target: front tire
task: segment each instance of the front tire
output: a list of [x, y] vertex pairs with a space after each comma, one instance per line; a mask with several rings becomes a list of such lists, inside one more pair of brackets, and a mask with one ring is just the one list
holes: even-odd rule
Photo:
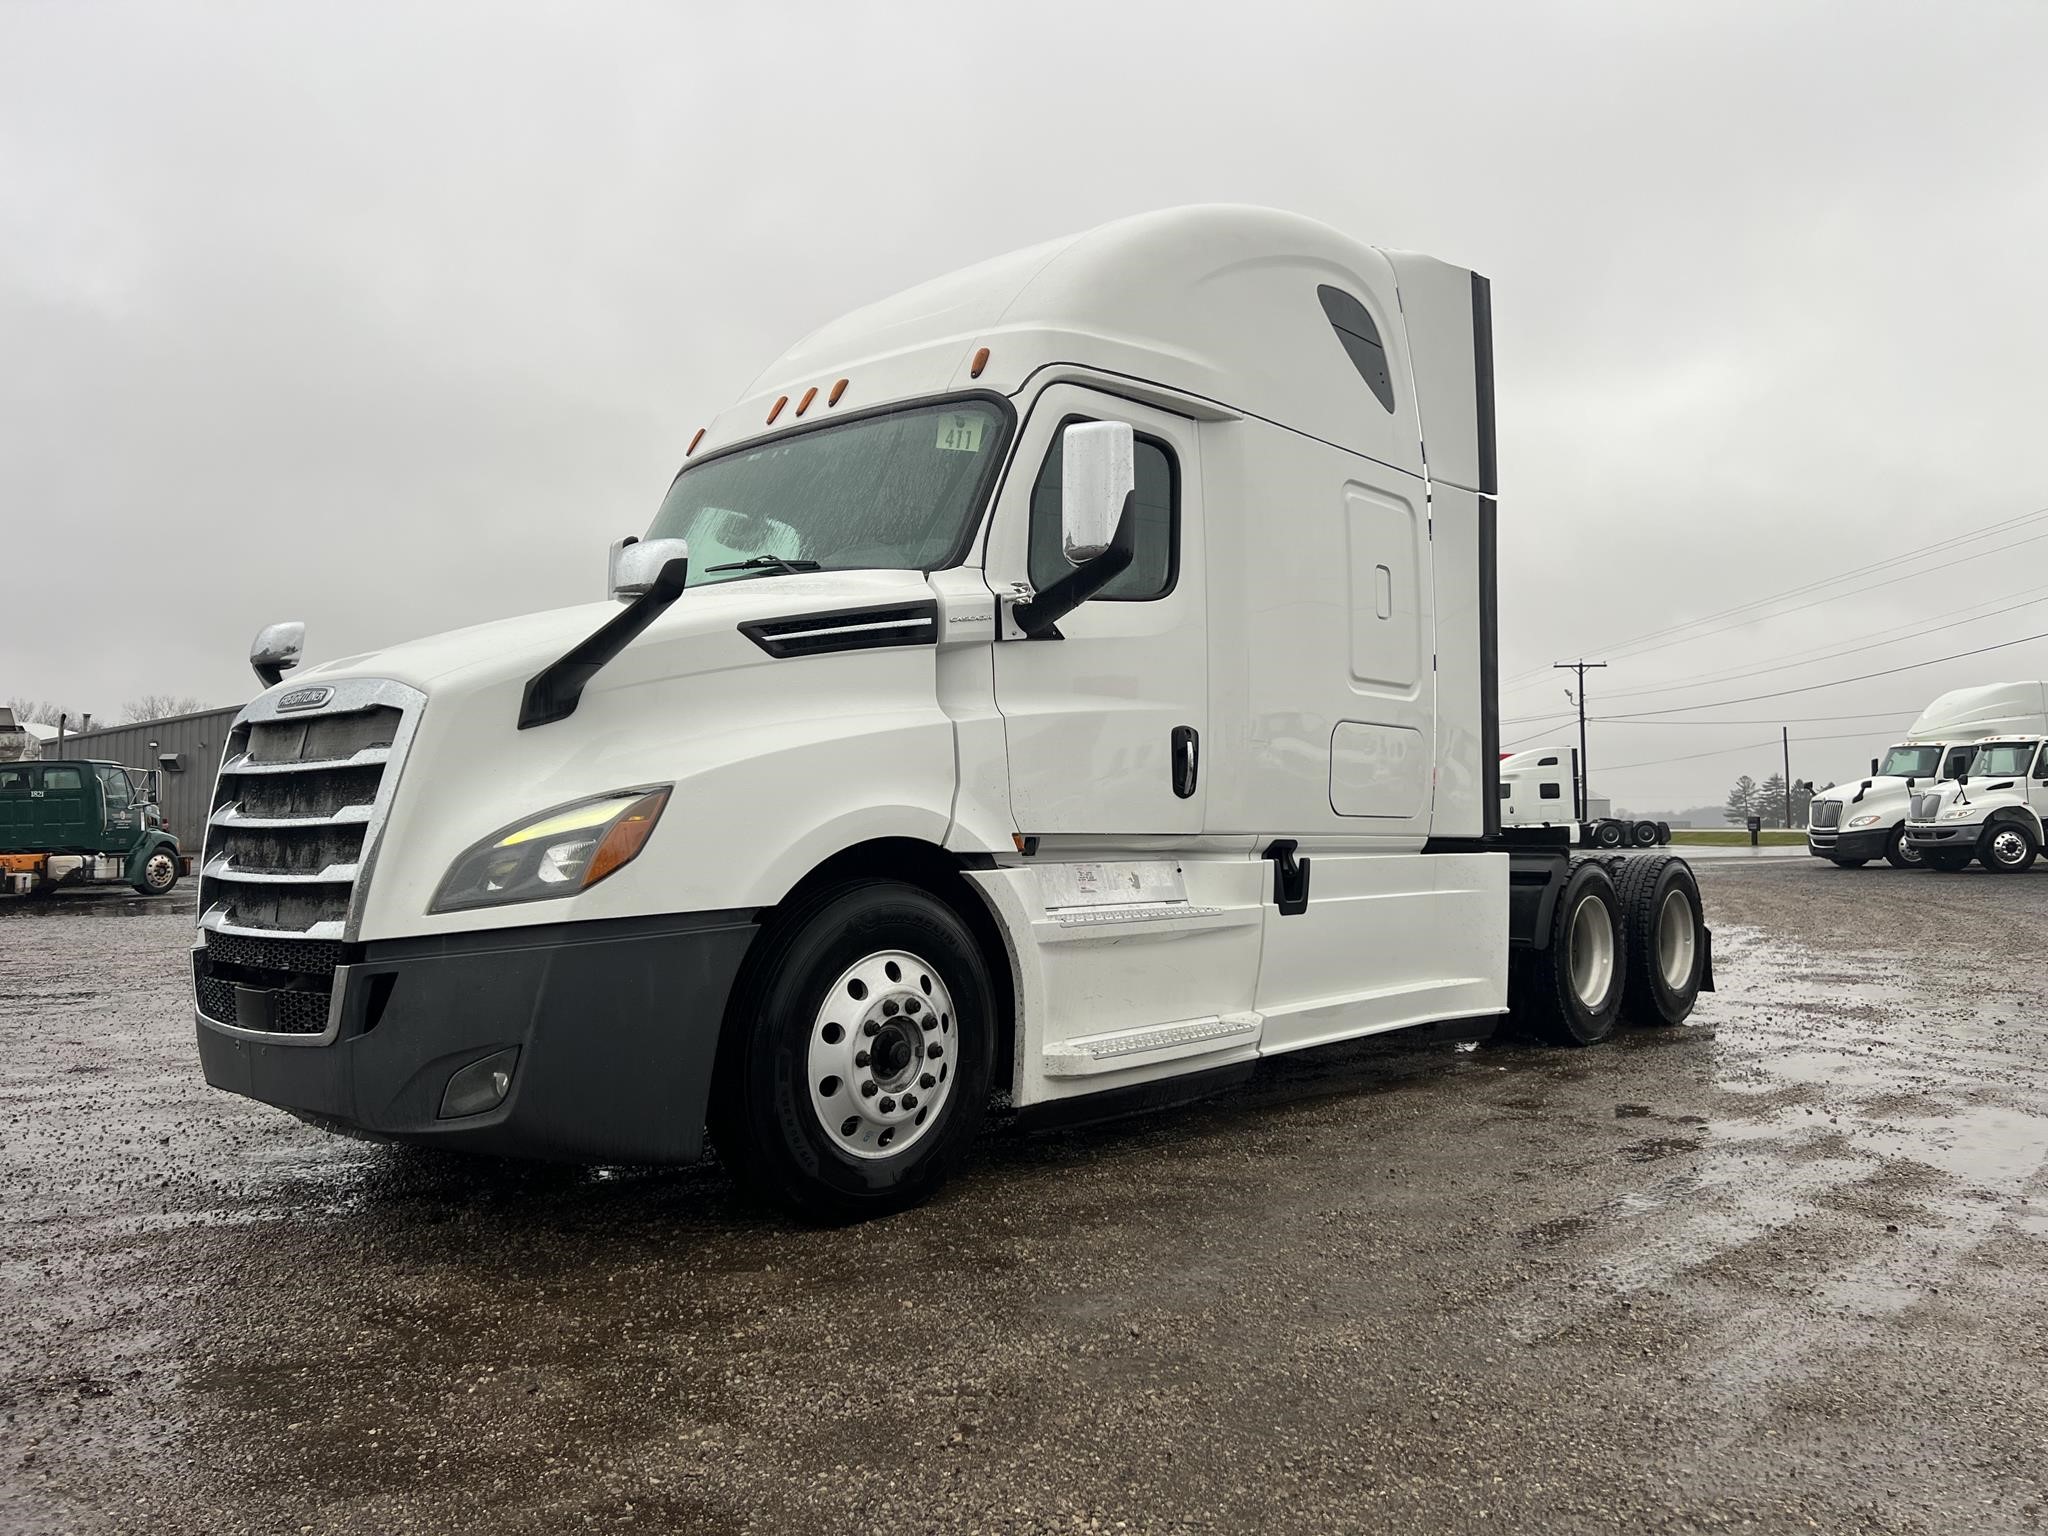
[[2020, 873], [2031, 867], [2040, 851], [2038, 841], [2029, 827], [2014, 819], [1994, 823], [1986, 829], [1976, 855], [1986, 869], [1999, 873]]
[[1904, 837], [1905, 829], [1902, 823], [1893, 828], [1887, 839], [1883, 856], [1892, 867], [1900, 869], [1915, 869], [1924, 867], [1921, 855], [1906, 843]]
[[1603, 862], [1592, 858], [1574, 858], [1552, 910], [1546, 947], [1518, 956], [1511, 986], [1511, 1008], [1518, 1023], [1552, 1044], [1580, 1046], [1598, 1043], [1613, 1035], [1621, 1010], [1627, 957], [1620, 898]]
[[993, 1057], [995, 996], [978, 947], [959, 915], [928, 891], [895, 881], [857, 881], [820, 890], [783, 913], [763, 938], [737, 989], [721, 1045], [709, 1117], [714, 1145], [741, 1185], [806, 1220], [851, 1222], [903, 1210], [937, 1190], [970, 1143], [986, 1108]]
[[152, 851], [144, 861], [140, 876], [134, 883], [134, 888], [143, 895], [158, 896], [167, 894], [176, 886], [180, 873], [178, 856], [167, 844]]

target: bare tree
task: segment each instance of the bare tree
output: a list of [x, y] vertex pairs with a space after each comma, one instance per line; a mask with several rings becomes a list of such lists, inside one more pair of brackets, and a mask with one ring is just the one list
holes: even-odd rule
[[153, 693], [142, 695], [123, 706], [123, 723], [130, 724], [143, 723], [196, 712], [204, 707], [196, 697]]
[[80, 717], [79, 713], [50, 702], [21, 696], [15, 696], [5, 701], [18, 722], [55, 726], [59, 724], [60, 715], [69, 716], [69, 721], [75, 729]]

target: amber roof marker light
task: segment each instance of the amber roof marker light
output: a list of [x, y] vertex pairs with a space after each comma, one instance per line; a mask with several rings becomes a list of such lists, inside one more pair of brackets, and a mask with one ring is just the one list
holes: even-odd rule
[[829, 394], [827, 402], [828, 407], [836, 406], [847, 387], [849, 380], [844, 377], [835, 382]]
[[815, 385], [806, 390], [796, 408], [795, 414], [800, 417], [805, 413], [817, 395], [818, 390]]
[[773, 425], [788, 402], [788, 396], [779, 396], [768, 414], [766, 420], [769, 425]]
[[970, 378], [979, 378], [983, 372], [988, 362], [990, 354], [989, 348], [983, 346], [975, 352], [972, 359], [970, 369]]
[[703, 439], [706, 429], [700, 427], [692, 437], [686, 451], [686, 457], [692, 455]]

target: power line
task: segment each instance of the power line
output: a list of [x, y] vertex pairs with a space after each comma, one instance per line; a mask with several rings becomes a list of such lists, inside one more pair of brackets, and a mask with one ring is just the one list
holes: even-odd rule
[[1917, 638], [2033, 606], [2048, 600], [2048, 591], [2042, 595], [1988, 612], [1861, 645], [1853, 645], [1820, 654], [1807, 654], [1806, 659], [1789, 661], [1752, 669], [1733, 669], [1692, 679], [1611, 693], [1608, 697], [1627, 698], [1739, 680], [1772, 672], [1812, 665]]
[[1616, 721], [1633, 720], [1649, 716], [1683, 713], [1800, 694], [1898, 674], [1952, 661], [1990, 653], [2048, 638], [2048, 630], [2030, 636], [1856, 676], [1792, 688], [1695, 705], [1670, 707], [1616, 715], [1608, 718]]
[[[1934, 553], [2000, 534], [2048, 515], [2048, 507], [2042, 507], [1827, 577], [1811, 581], [1698, 618], [1648, 631], [1633, 637], [1594, 648], [1613, 653], [1637, 654], [1664, 646], [1641, 646], [1641, 642], [1671, 635], [1832, 586]], [[1755, 616], [1758, 620], [1776, 617], [1894, 583], [1888, 580], [1851, 592], [1837, 593], [1775, 613]], [[1944, 569], [2013, 547], [2010, 543], [1997, 550], [1982, 551], [1939, 566], [1919, 568], [1898, 580], [1911, 579], [1929, 570]], [[1542, 667], [1516, 674], [1503, 682], [1503, 688], [1514, 688], [1541, 675]], [[2048, 535], [2044, 534], [2015, 542], [2028, 544]]]
[[[1616, 773], [1633, 769], [1684, 762], [1766, 748], [1780, 744], [1780, 737], [1763, 741], [1679, 756], [1620, 765], [1602, 771], [1605, 773]], [[1799, 745], [1846, 739], [1864, 739], [1864, 733], [1853, 732], [1792, 739], [1791, 745]]]

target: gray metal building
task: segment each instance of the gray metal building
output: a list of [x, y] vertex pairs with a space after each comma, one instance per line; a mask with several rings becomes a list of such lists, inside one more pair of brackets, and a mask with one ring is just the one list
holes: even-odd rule
[[165, 719], [67, 734], [61, 745], [54, 739], [43, 742], [44, 758], [83, 758], [117, 762], [129, 768], [163, 768], [163, 797], [166, 819], [184, 854], [199, 854], [213, 788], [231, 725], [241, 706], [232, 705]]

